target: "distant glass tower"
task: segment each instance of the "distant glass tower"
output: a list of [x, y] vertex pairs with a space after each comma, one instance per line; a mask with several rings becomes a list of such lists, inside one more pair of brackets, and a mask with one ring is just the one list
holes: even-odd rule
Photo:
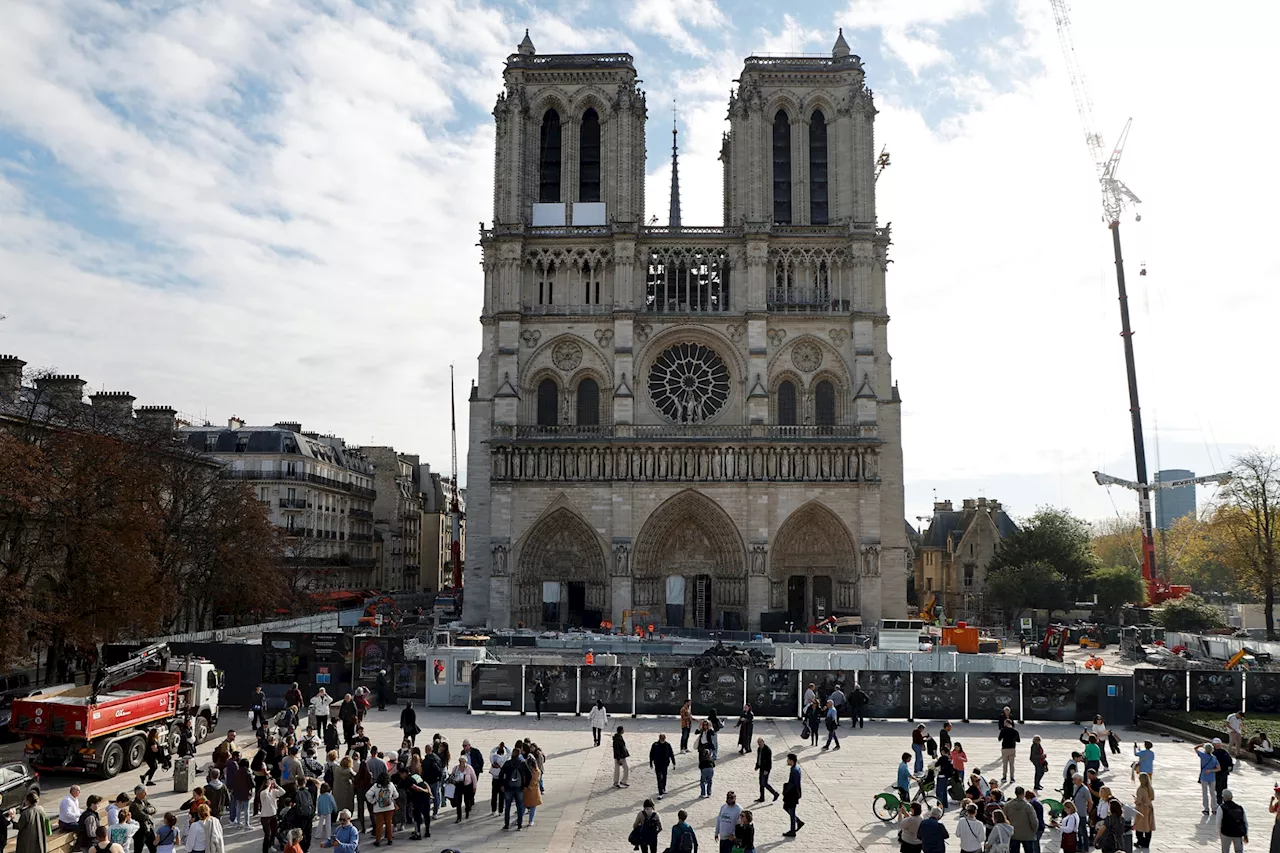
[[[1158, 530], [1169, 530], [1180, 517], [1196, 514], [1196, 490], [1193, 484], [1170, 489], [1156, 489], [1155, 494], [1155, 525]], [[1170, 469], [1156, 472], [1155, 483], [1167, 482], [1195, 478], [1194, 472], [1183, 469]]]

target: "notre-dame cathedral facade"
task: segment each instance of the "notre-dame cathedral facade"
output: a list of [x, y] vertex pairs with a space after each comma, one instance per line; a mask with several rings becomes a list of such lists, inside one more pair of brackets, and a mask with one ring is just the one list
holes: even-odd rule
[[483, 347], [470, 404], [465, 622], [496, 627], [595, 626], [602, 620], [773, 631], [792, 621], [800, 629], [828, 615], [859, 616], [868, 627], [881, 618], [905, 618], [909, 550], [904, 519], [900, 404], [888, 354], [885, 276], [890, 233], [875, 222], [875, 109], [862, 64], [840, 35], [830, 57], [750, 57], [729, 100], [729, 129], [723, 141], [723, 224], [687, 227], [681, 224], [676, 171], [668, 226], [649, 226], [644, 208], [646, 104], [630, 54], [539, 55], [527, 35], [504, 69], [505, 89], [497, 99], [493, 226], [480, 231], [484, 276]]

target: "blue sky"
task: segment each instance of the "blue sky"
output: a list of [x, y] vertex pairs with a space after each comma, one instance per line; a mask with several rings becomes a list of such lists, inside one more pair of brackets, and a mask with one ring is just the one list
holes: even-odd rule
[[[93, 389], [132, 390], [141, 404], [170, 403], [194, 419], [294, 420], [357, 443], [387, 443], [448, 466], [448, 364], [457, 364], [463, 400], [479, 348], [480, 271], [476, 224], [491, 219], [492, 105], [501, 85], [502, 63], [528, 27], [539, 52], [631, 51], [649, 97], [647, 208], [665, 217], [672, 99], [679, 103], [684, 222], [719, 224], [718, 151], [728, 93], [747, 54], [829, 52], [839, 26], [863, 61], [880, 110], [876, 133], [894, 162], [879, 183], [880, 219], [894, 222], [890, 346], [904, 401], [909, 518], [927, 512], [931, 497], [996, 496], [1019, 515], [1051, 502], [1100, 519], [1133, 502], [1092, 485], [1093, 468], [1131, 475], [1127, 408], [1107, 239], [1047, 0], [844, 0], [780, 5], [754, 0], [639, 0], [635, 2], [291, 2], [113, 3], [102, 0], [9, 0], [0, 34], [0, 316], [0, 351], [86, 377]], [[1245, 446], [1273, 444], [1277, 405], [1268, 389], [1277, 270], [1268, 215], [1280, 181], [1270, 164], [1274, 119], [1257, 107], [1278, 8], [1266, 2], [1230, 4], [1211, 16], [1171, 14], [1168, 4], [1079, 2], [1072, 8], [1076, 45], [1108, 143], [1130, 114], [1136, 119], [1123, 173], [1145, 201], [1143, 225], [1125, 228], [1132, 273], [1144, 262], [1152, 275], [1131, 281], [1151, 463], [1208, 471]]]

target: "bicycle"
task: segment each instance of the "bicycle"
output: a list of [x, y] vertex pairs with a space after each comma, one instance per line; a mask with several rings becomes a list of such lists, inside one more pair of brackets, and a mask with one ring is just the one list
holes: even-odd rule
[[873, 815], [884, 822], [889, 822], [906, 814], [911, 803], [920, 802], [925, 815], [933, 808], [940, 806], [940, 802], [933, 792], [936, 786], [932, 772], [924, 777], [912, 777], [919, 783], [909, 802], [904, 804], [899, 795], [899, 789], [895, 786], [875, 795], [872, 802]]

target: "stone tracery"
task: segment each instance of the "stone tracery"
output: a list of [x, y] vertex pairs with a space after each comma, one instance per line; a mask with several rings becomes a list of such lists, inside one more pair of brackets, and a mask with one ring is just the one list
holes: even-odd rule
[[519, 619], [529, 625], [542, 624], [543, 582], [563, 583], [580, 582], [585, 583], [586, 609], [608, 612], [609, 596], [607, 559], [597, 534], [579, 515], [563, 506], [549, 513], [535, 523], [522, 544], [513, 581], [514, 607]]

